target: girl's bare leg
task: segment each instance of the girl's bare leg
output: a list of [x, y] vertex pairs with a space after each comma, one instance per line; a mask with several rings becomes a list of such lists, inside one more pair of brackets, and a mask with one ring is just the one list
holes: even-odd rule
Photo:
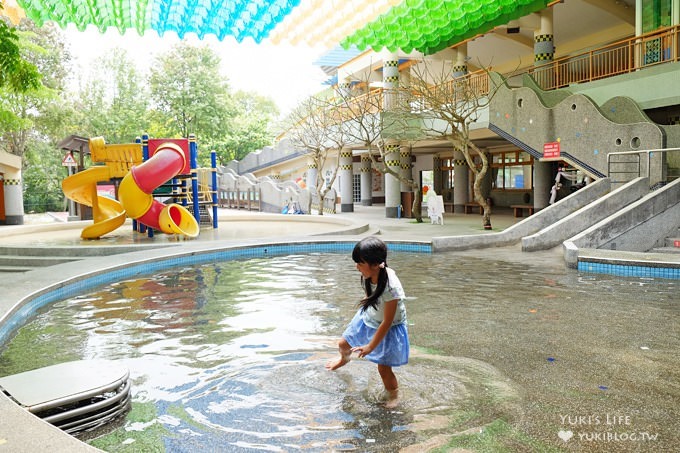
[[387, 396], [387, 400], [385, 404], [386, 408], [393, 408], [397, 406], [398, 402], [398, 382], [396, 377], [392, 370], [392, 367], [384, 365], [378, 365], [378, 370], [384, 385], [386, 392]]
[[338, 347], [340, 356], [337, 360], [330, 360], [326, 365], [327, 370], [335, 370], [347, 364], [350, 360], [351, 352], [352, 352], [351, 347], [343, 337], [338, 343]]

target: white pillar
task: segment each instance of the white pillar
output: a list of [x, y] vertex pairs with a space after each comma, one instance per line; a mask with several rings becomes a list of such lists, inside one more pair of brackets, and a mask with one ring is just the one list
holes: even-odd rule
[[[384, 175], [385, 181], [385, 198], [386, 218], [396, 218], [398, 215], [398, 209], [401, 204], [401, 189], [399, 180], [391, 174], [387, 173]], [[401, 167], [401, 163], [399, 155], [400, 149], [399, 143], [392, 142], [385, 145], [385, 165], [391, 169], [396, 173], [399, 174]]]
[[352, 150], [348, 148], [344, 148], [340, 151], [339, 168], [340, 188], [341, 208], [341, 212], [353, 212], [353, 173]]
[[534, 209], [541, 209], [549, 206], [550, 194], [550, 190], [554, 183], [552, 176], [552, 168], [550, 162], [541, 162], [535, 159], [534, 164]]
[[457, 55], [455, 61], [455, 63], [452, 69], [452, 76], [455, 78], [464, 76], [468, 73], [467, 58], [467, 43], [463, 43], [456, 48]]
[[24, 222], [23, 195], [23, 185], [20, 171], [17, 172], [5, 174], [5, 178], [2, 182], [4, 191], [5, 215], [5, 225], [22, 225]]
[[372, 195], [373, 181], [372, 177], [373, 175], [371, 157], [367, 154], [361, 155], [361, 167], [360, 171], [361, 185], [361, 206], [372, 206]]
[[455, 151], [453, 156], [454, 172], [454, 191], [453, 189], [454, 212], [459, 213], [464, 213], [464, 206], [469, 200], [469, 169], [463, 154], [459, 151]]

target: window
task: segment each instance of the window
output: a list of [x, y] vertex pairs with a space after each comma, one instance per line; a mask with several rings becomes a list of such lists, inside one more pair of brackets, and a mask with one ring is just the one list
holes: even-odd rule
[[357, 203], [361, 202], [361, 175], [359, 174], [353, 174], [353, 203]]
[[516, 151], [504, 152], [493, 154], [491, 164], [494, 180], [493, 185], [493, 189], [532, 189], [533, 183], [532, 179], [533, 171], [533, 158], [528, 153], [518, 150]]
[[672, 0], [642, 0], [642, 21], [643, 33], [653, 32], [657, 29], [671, 26], [671, 10]]
[[440, 168], [442, 177], [442, 189], [453, 189], [454, 185], [454, 164], [453, 159], [442, 158], [440, 162], [442, 163]]

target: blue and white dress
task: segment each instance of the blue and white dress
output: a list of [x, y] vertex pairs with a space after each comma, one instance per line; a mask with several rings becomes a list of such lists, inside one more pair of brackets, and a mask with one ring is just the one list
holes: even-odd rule
[[[375, 363], [382, 365], [394, 367], [408, 363], [409, 353], [409, 344], [405, 303], [405, 294], [402, 286], [395, 272], [390, 267], [386, 268], [388, 279], [388, 283], [383, 293], [378, 299], [375, 308], [369, 307], [364, 311], [360, 308], [355, 315], [343, 334], [343, 338], [348, 342], [351, 347], [355, 347], [367, 344], [371, 341], [384, 316], [384, 302], [397, 299], [397, 308], [392, 325], [382, 342], [365, 358]], [[376, 285], [372, 285], [372, 290], [375, 291]]]

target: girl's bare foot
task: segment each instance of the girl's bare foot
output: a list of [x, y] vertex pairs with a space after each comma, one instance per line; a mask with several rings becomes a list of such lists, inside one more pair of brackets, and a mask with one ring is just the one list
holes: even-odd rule
[[399, 404], [400, 400], [399, 399], [399, 393], [398, 389], [393, 389], [395, 390], [386, 390], [386, 396], [384, 406], [388, 409], [392, 409], [396, 408]]
[[336, 370], [348, 363], [350, 360], [350, 355], [341, 355], [340, 358], [334, 361], [330, 361], [326, 363], [325, 367], [329, 370], [331, 371]]

